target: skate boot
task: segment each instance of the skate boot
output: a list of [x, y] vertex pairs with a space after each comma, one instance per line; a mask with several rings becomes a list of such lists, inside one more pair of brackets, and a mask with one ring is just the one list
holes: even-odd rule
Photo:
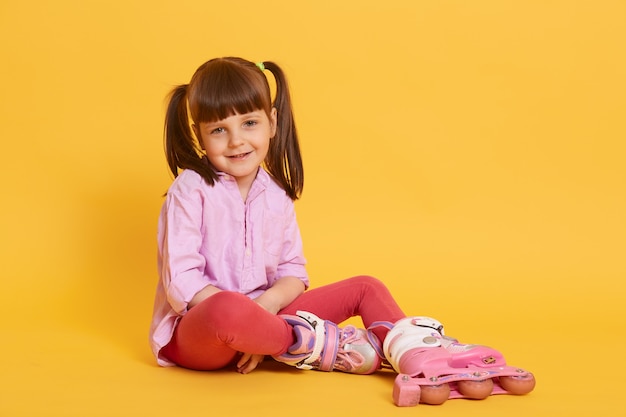
[[484, 399], [491, 395], [502, 394], [522, 395], [532, 391], [535, 385], [535, 380], [532, 374], [520, 368], [507, 366], [502, 354], [491, 348], [479, 345], [461, 344], [457, 340], [444, 335], [443, 326], [437, 320], [426, 317], [410, 317], [398, 321], [389, 332], [383, 344], [383, 351], [386, 358], [399, 375], [395, 379], [393, 394], [394, 403], [399, 406], [414, 406], [420, 402], [430, 404], [441, 404], [447, 400], [457, 398]]
[[293, 328], [296, 341], [284, 354], [272, 357], [276, 360], [301, 369], [311, 369], [325, 371], [331, 371], [336, 370], [349, 373], [360, 374], [370, 374], [376, 371], [381, 366], [381, 359], [369, 341], [365, 330], [350, 326], [340, 328], [334, 323], [319, 318], [311, 313], [298, 311], [295, 316], [287, 315], [282, 316]]

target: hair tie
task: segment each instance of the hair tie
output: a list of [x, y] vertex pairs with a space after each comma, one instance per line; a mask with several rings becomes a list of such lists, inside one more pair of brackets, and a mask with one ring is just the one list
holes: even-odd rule
[[263, 62], [257, 62], [256, 65], [261, 71], [265, 71], [265, 67]]

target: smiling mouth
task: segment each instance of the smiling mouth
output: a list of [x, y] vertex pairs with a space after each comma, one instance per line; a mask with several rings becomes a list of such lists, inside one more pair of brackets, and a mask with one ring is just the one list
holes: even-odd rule
[[243, 153], [235, 155], [228, 156], [228, 158], [233, 159], [240, 159], [245, 157], [252, 153], [251, 151], [249, 152]]

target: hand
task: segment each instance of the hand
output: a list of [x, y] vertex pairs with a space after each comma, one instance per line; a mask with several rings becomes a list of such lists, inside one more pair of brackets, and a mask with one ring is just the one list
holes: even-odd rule
[[265, 296], [266, 292], [264, 294], [254, 300], [254, 301], [266, 310], [272, 314], [276, 315], [280, 309], [280, 306], [277, 304], [275, 302], [271, 297]]
[[280, 310], [288, 305], [300, 295], [301, 295], [305, 288], [304, 283], [298, 278], [288, 276], [278, 279], [273, 285], [254, 300], [267, 311], [273, 314], [277, 314]]
[[242, 374], [246, 374], [254, 370], [264, 359], [264, 355], [253, 354], [243, 353], [241, 357], [237, 363], [237, 372]]

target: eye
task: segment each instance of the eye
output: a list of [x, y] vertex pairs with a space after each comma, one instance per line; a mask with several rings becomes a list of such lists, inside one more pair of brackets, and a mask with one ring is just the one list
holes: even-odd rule
[[248, 120], [244, 122], [244, 126], [247, 127], [253, 127], [257, 125], [259, 123], [255, 120]]
[[223, 127], [219, 127], [212, 130], [211, 130], [210, 134], [213, 135], [219, 134], [224, 132], [225, 131]]

